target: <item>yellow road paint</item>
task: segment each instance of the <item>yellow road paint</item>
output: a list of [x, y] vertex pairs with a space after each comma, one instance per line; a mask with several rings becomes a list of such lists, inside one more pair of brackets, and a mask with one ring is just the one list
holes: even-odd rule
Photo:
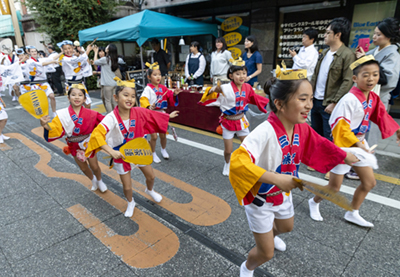
[[[164, 196], [162, 201], [158, 205], [173, 213], [184, 220], [193, 224], [201, 226], [212, 226], [223, 222], [228, 219], [231, 213], [231, 209], [230, 205], [220, 198], [212, 194], [198, 188], [162, 172], [154, 169], [155, 177], [192, 195], [192, 201], [188, 203], [178, 203]], [[145, 191], [146, 187], [145, 185], [132, 179], [133, 190], [150, 200], [152, 199]], [[120, 175], [113, 169], [110, 168], [102, 163], [99, 163], [102, 172], [112, 178], [120, 182]], [[33, 133], [39, 136], [43, 134], [43, 127], [39, 127], [32, 130]], [[51, 143], [61, 149], [66, 145], [59, 140], [55, 141]]]
[[[126, 220], [132, 220], [138, 224], [139, 229], [135, 234], [128, 236], [122, 236], [117, 234], [111, 229], [88, 211], [82, 205], [78, 204], [67, 209], [71, 214], [114, 253], [119, 256], [126, 263], [131, 266], [141, 268], [148, 268], [157, 266], [170, 260], [176, 254], [179, 249], [179, 239], [173, 231], [158, 221], [136, 208], [133, 217]], [[50, 178], [62, 178], [72, 180], [80, 183], [88, 189], [91, 189], [91, 181], [84, 175], [56, 171], [47, 164], [51, 161], [51, 156], [49, 152], [24, 136], [17, 133], [12, 133], [8, 136], [19, 140], [41, 157], [35, 168]], [[126, 209], [126, 201], [108, 190], [104, 194], [98, 191], [94, 192], [101, 198], [122, 212]]]
[[5, 143], [1, 143], [3, 144], [0, 144], [0, 150], [3, 151], [7, 151], [12, 149], [12, 147]]
[[96, 105], [95, 108], [93, 108], [91, 109], [100, 113], [105, 113], [106, 111], [104, 104], [98, 104], [100, 105]]
[[374, 173], [376, 180], [384, 181], [385, 182], [394, 184], [399, 185], [400, 185], [400, 179], [384, 175], [376, 173]]
[[[175, 123], [170, 122], [169, 125], [173, 126], [173, 127], [185, 130], [199, 134], [215, 138], [223, 140], [223, 139], [222, 135], [220, 135], [210, 132], [190, 127]], [[234, 143], [241, 144], [241, 142], [239, 139], [235, 138], [233, 140]]]

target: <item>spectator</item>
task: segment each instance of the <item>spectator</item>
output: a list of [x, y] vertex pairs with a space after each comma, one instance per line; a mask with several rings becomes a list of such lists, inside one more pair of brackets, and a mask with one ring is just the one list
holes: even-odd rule
[[245, 51], [242, 56], [242, 58], [245, 62], [245, 64], [247, 68], [247, 74], [246, 83], [250, 84], [252, 87], [256, 81], [257, 83], [257, 77], [262, 71], [262, 64], [263, 60], [261, 55], [259, 51], [258, 50], [258, 46], [256, 38], [252, 35], [250, 35], [245, 38]]
[[[62, 95], [64, 95], [64, 92], [61, 81], [62, 69], [58, 62], [57, 64], [56, 64], [53, 65], [56, 71], [52, 73], [51, 74], [51, 80], [56, 90], [56, 93], [61, 96]], [[59, 54], [55, 51], [55, 47], [51, 45], [49, 45], [45, 47], [48, 50], [49, 54], [49, 58], [54, 59], [54, 56], [56, 56]]]
[[117, 47], [113, 44], [109, 44], [105, 50], [106, 56], [98, 59], [98, 55], [99, 49], [96, 45], [94, 48], [94, 65], [101, 65], [101, 84], [104, 97], [105, 106], [107, 113], [112, 112], [116, 105], [113, 95], [118, 84], [113, 80], [116, 75], [117, 71], [120, 75], [119, 67], [118, 63], [123, 61], [118, 58]]
[[226, 40], [222, 37], [218, 37], [220, 38], [217, 38], [215, 43], [216, 49], [211, 55], [211, 59], [210, 72], [211, 81], [215, 86], [218, 79], [227, 79], [227, 73], [230, 66], [230, 62], [228, 61], [233, 58], [232, 57], [231, 52], [227, 50]]
[[190, 51], [191, 53], [186, 57], [185, 72], [186, 80], [189, 80], [191, 83], [202, 86], [204, 82], [203, 78], [203, 74], [205, 70], [206, 65], [206, 61], [203, 55], [202, 54], [202, 49], [197, 41], [193, 41], [190, 46]]
[[158, 63], [162, 78], [161, 83], [163, 85], [165, 81], [165, 77], [168, 73], [171, 63], [168, 55], [161, 47], [160, 41], [157, 39], [153, 39], [151, 43], [152, 47], [155, 52], [153, 54], [154, 62]]
[[[103, 88], [101, 85], [101, 66], [99, 65], [94, 65], [94, 61], [93, 64], [93, 75], [96, 76], [97, 76], [97, 87], [101, 89], [101, 98], [104, 105], [105, 107], [105, 100], [104, 95]], [[105, 57], [105, 47], [98, 47], [98, 54], [100, 59], [104, 57]]]
[[350, 30], [350, 22], [345, 18], [341, 17], [332, 20], [326, 30], [324, 37], [325, 44], [329, 46], [329, 49], [324, 50], [321, 58], [317, 63], [311, 82], [313, 86], [314, 94], [313, 107], [311, 111], [311, 126], [316, 132], [327, 139], [332, 140], [331, 135], [331, 129], [329, 125], [329, 121], [330, 115], [337, 103], [351, 88], [353, 84], [352, 79], [353, 74], [349, 67], [355, 60], [354, 53], [345, 45], [345, 41], [348, 37]]
[[317, 39], [318, 35], [318, 30], [310, 28], [303, 32], [302, 41], [303, 47], [301, 47], [298, 54], [292, 49], [289, 49], [289, 53], [293, 58], [294, 66], [293, 64], [293, 69], [307, 69], [307, 79], [311, 80], [315, 67], [317, 63], [319, 54], [317, 50], [314, 46], [314, 44]]

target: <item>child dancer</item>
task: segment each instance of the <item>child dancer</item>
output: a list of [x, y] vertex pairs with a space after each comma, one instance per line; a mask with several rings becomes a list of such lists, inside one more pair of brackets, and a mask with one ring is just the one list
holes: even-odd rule
[[[387, 112], [384, 105], [376, 94], [372, 90], [379, 80], [379, 64], [372, 55], [368, 55], [354, 62], [350, 67], [353, 71], [353, 80], [356, 84], [338, 103], [332, 113], [329, 121], [332, 131], [333, 139], [336, 146], [343, 147], [360, 147], [369, 153], [369, 146], [365, 139], [365, 135], [370, 126], [370, 120], [378, 126], [382, 134], [383, 139], [390, 137], [396, 132], [397, 134], [397, 143], [400, 139], [400, 133], [399, 126]], [[359, 208], [370, 190], [377, 184], [373, 173], [373, 169], [365, 163], [360, 162], [353, 165], [353, 168], [360, 178], [361, 183], [355, 191], [352, 202], [353, 211], [346, 212], [344, 218], [348, 221], [363, 227], [374, 227], [372, 223], [367, 221], [359, 215]], [[331, 170], [328, 186], [335, 191], [339, 191], [343, 180], [343, 176], [349, 171], [350, 166], [341, 164]], [[319, 206], [322, 198], [316, 196], [309, 200], [310, 215], [313, 220], [320, 221], [324, 219], [320, 216]]]
[[21, 94], [27, 92], [26, 88], [29, 87], [30, 91], [31, 90], [39, 88], [45, 91], [46, 95], [50, 100], [51, 108], [53, 113], [53, 117], [57, 116], [56, 115], [56, 102], [53, 90], [47, 81], [46, 70], [46, 66], [56, 63], [57, 62], [53, 60], [45, 61], [39, 61], [37, 50], [36, 48], [29, 49], [30, 58], [26, 62], [26, 69], [29, 73], [29, 79], [30, 83], [34, 83], [34, 86], [27, 86], [21, 85]]
[[102, 193], [107, 190], [107, 186], [103, 182], [101, 176], [101, 170], [95, 153], [89, 156], [88, 163], [86, 162], [85, 151], [85, 145], [88, 141], [93, 129], [100, 123], [104, 116], [97, 112], [82, 107], [85, 101], [85, 97], [86, 95], [84, 86], [75, 83], [68, 91], [68, 98], [70, 103], [69, 107], [57, 111], [57, 116], [50, 122], [50, 116], [45, 116], [40, 119], [40, 123], [44, 128], [44, 138], [49, 142], [62, 138], [65, 135], [67, 135], [68, 150], [74, 158], [77, 164], [85, 175], [92, 181], [92, 190], [97, 190], [98, 187]]
[[247, 69], [244, 62], [240, 57], [236, 62], [232, 59], [229, 61], [233, 64], [229, 69], [227, 75], [231, 82], [232, 83], [221, 85], [222, 92], [216, 92], [216, 87], [211, 88], [209, 92], [205, 92], [199, 104], [206, 106], [219, 106], [222, 112], [219, 122], [221, 123], [223, 132], [222, 134], [225, 148], [224, 153], [225, 162], [222, 174], [225, 176], [229, 176], [230, 157], [233, 150], [233, 137], [236, 134], [242, 142], [249, 133], [249, 124], [245, 115], [248, 109], [248, 103], [256, 105], [260, 111], [267, 113], [266, 107], [269, 101], [267, 98], [257, 95], [249, 84], [245, 83], [247, 75]]
[[[170, 90], [166, 87], [160, 83], [161, 79], [161, 72], [158, 63], [145, 63], [149, 68], [147, 71], [147, 77], [150, 82], [146, 87], [143, 92], [140, 98], [140, 105], [141, 107], [162, 112], [165, 113], [168, 106], [175, 106], [175, 108], [179, 104], [177, 95], [179, 94], [180, 90], [176, 88], [174, 92]], [[167, 142], [166, 133], [159, 133], [161, 146], [161, 153], [164, 159], [169, 159], [169, 156], [166, 150], [166, 146]], [[153, 133], [151, 136], [150, 145], [153, 152], [153, 160], [156, 164], [161, 162], [155, 151], [157, 138], [157, 133]]]
[[278, 66], [277, 72], [278, 80], [273, 79], [267, 82], [264, 89], [269, 96], [271, 112], [267, 121], [261, 124], [246, 137], [240, 147], [232, 155], [229, 178], [240, 204], [245, 206], [245, 210], [249, 225], [255, 239], [256, 245], [249, 253], [247, 260], [241, 264], [240, 277], [253, 276], [253, 270], [272, 258], [274, 254], [274, 246], [277, 250], [286, 251], [286, 244], [277, 235], [281, 233], [289, 232], [293, 229], [294, 215], [294, 209], [290, 190], [299, 185], [293, 180], [293, 176], [298, 177], [298, 169], [301, 161], [321, 172], [328, 171], [343, 160], [348, 164], [357, 161], [353, 154], [348, 154], [326, 139], [320, 136], [305, 122], [312, 107], [313, 92], [312, 87], [306, 77], [306, 70], [288, 70], [281, 73]]
[[60, 61], [65, 77], [65, 85], [66, 91], [69, 91], [69, 87], [74, 84], [81, 84], [85, 87], [86, 97], [85, 106], [89, 109], [92, 102], [84, 83], [84, 77], [87, 73], [87, 70], [92, 70], [88, 62], [88, 55], [92, 49], [91, 45], [88, 46], [86, 52], [82, 51], [79, 56], [74, 56], [74, 47], [72, 41], [66, 40], [56, 44], [63, 51], [58, 55], [54, 56], [54, 59]]
[[[160, 113], [143, 108], [135, 107], [136, 97], [135, 85], [134, 80], [126, 81], [122, 81], [116, 77], [117, 84], [116, 93], [113, 98], [117, 101], [117, 106], [112, 113], [107, 114], [105, 118], [93, 132], [86, 151], [86, 155], [90, 155], [93, 151], [97, 151], [101, 148], [112, 156], [115, 168], [117, 172], [120, 176], [123, 187], [124, 194], [128, 202], [125, 217], [130, 217], [133, 215], [135, 204], [132, 194], [131, 171], [134, 167], [129, 163], [123, 161], [123, 155], [118, 151], [121, 146], [133, 139], [139, 137], [143, 137], [147, 134], [158, 133], [164, 133], [167, 131], [169, 118], [173, 118], [177, 116], [179, 112], [175, 111], [169, 115], [165, 113]], [[146, 178], [146, 183], [147, 187], [145, 192], [153, 198], [156, 203], [162, 201], [162, 196], [153, 190], [155, 176], [151, 165], [139, 165], [139, 168]]]
[[3, 100], [0, 95], [0, 144], [4, 143], [4, 140], [8, 140], [10, 138], [3, 134], [3, 130], [7, 122], [8, 118], [8, 116], [5, 110], [6, 105], [5, 104]]

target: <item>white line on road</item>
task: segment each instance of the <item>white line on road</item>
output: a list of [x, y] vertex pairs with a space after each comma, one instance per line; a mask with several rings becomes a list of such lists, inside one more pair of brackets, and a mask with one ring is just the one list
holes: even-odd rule
[[[398, 209], [400, 209], [400, 201], [378, 195], [370, 192], [365, 199], [387, 206]], [[224, 151], [220, 149], [199, 143], [179, 137], [177, 142], [206, 151], [222, 156], [224, 155]], [[327, 185], [329, 181], [303, 173], [299, 173], [299, 177], [304, 180], [322, 185]], [[352, 195], [354, 194], [355, 189], [346, 185], [342, 185], [340, 191], [347, 194]], [[172, 135], [167, 135], [167, 139], [174, 140]]]

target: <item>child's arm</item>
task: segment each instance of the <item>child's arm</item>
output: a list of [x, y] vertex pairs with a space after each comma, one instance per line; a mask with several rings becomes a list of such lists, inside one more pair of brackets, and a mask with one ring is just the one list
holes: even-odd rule
[[50, 116], [42, 116], [44, 117], [40, 118], [40, 122], [41, 126], [47, 130], [50, 130], [48, 123], [51, 121], [50, 118]]
[[122, 153], [113, 149], [109, 146], [107, 144], [100, 147], [100, 148], [105, 151], [110, 155], [111, 155], [113, 159], [123, 159], [124, 157]]
[[6, 105], [1, 97], [0, 96], [0, 101], [4, 107], [5, 109], [6, 107]]

